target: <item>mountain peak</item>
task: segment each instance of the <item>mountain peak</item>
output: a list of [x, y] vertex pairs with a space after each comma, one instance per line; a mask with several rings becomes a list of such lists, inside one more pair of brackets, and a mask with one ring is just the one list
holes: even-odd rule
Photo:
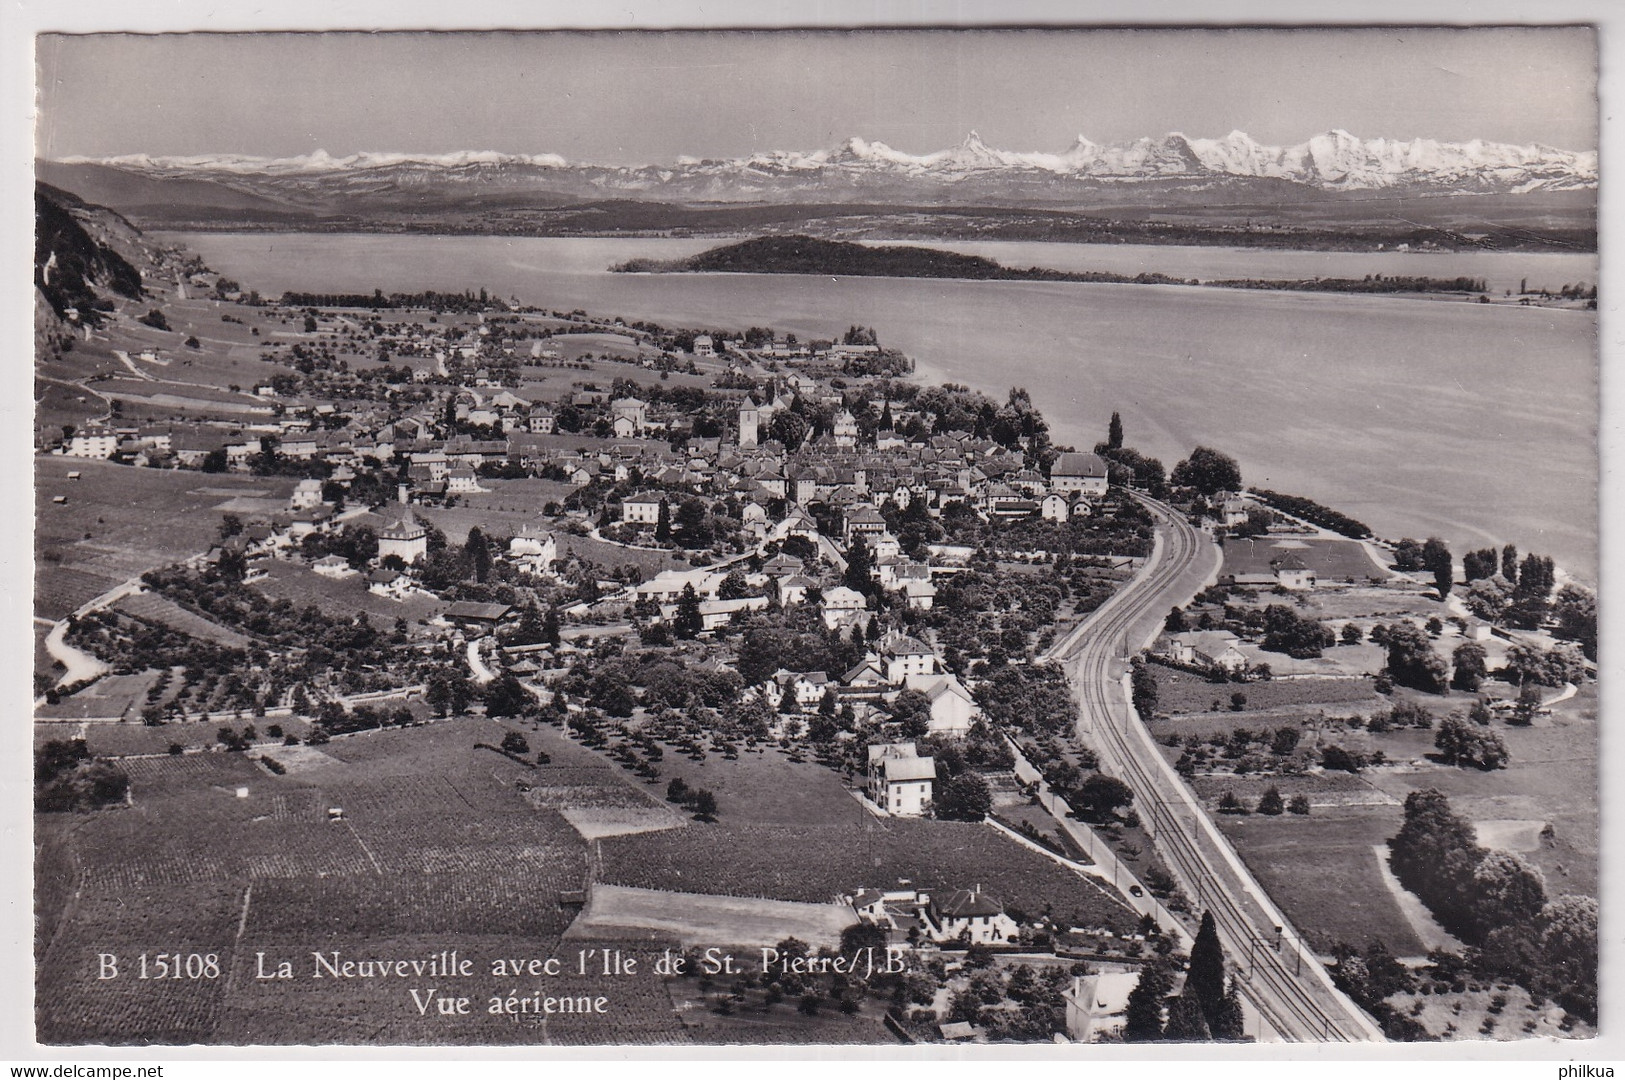
[[1289, 146], [1263, 145], [1238, 128], [1219, 138], [1192, 137], [1179, 130], [1113, 144], [1096, 144], [1080, 133], [1063, 152], [1001, 150], [991, 146], [973, 129], [956, 147], [913, 154], [853, 134], [832, 150], [757, 152], [735, 161], [686, 156], [669, 165], [613, 166], [568, 163], [558, 155], [479, 151], [440, 153], [361, 152], [337, 159], [322, 148], [302, 157], [274, 159], [233, 156], [74, 158], [74, 164], [99, 164], [135, 173], [231, 177], [233, 181], [303, 174], [343, 180], [387, 167], [414, 170], [413, 183], [432, 183], [436, 172], [462, 171], [470, 182], [526, 185], [527, 170], [549, 169], [548, 183], [591, 194], [620, 193], [636, 197], [656, 184], [702, 184], [709, 197], [727, 197], [736, 188], [754, 198], [773, 195], [763, 184], [793, 183], [800, 193], [856, 194], [877, 182], [920, 184], [1044, 184], [1048, 193], [1067, 183], [1098, 183], [1158, 178], [1266, 178], [1331, 190], [1409, 188], [1449, 191], [1595, 189], [1598, 154], [1482, 141], [1444, 142], [1432, 139], [1364, 139], [1334, 127]]

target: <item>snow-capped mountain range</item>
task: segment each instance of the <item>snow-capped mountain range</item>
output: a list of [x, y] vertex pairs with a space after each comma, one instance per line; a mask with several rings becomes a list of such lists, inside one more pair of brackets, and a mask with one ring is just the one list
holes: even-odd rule
[[1517, 193], [1595, 189], [1597, 182], [1597, 152], [1475, 141], [1363, 139], [1335, 129], [1291, 146], [1265, 146], [1239, 130], [1220, 138], [1192, 138], [1177, 132], [1120, 144], [1097, 144], [1082, 136], [1061, 153], [1007, 151], [990, 147], [974, 132], [954, 148], [916, 156], [857, 136], [830, 150], [761, 152], [737, 159], [680, 159], [671, 165], [615, 166], [572, 163], [555, 154], [528, 155], [483, 151], [430, 154], [368, 152], [335, 158], [324, 152], [278, 159], [237, 156], [66, 158], [59, 165], [95, 165], [157, 179], [204, 179], [254, 194], [298, 201], [329, 195], [418, 191], [539, 191], [578, 197], [697, 199], [730, 202], [825, 199], [837, 201], [962, 198], [989, 198], [999, 201], [1056, 201], [1081, 190], [1156, 181], [1193, 185], [1262, 182], [1333, 192]]

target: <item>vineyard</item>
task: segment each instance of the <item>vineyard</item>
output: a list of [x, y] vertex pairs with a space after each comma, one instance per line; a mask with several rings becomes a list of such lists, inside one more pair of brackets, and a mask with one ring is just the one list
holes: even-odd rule
[[533, 784], [523, 793], [526, 801], [537, 809], [555, 809], [586, 839], [591, 839], [674, 828], [686, 824], [686, 820], [661, 801], [624, 781], [615, 769], [608, 767], [549, 766], [537, 770]]
[[745, 830], [722, 825], [602, 840], [604, 882], [644, 888], [823, 903], [863, 888], [892, 887], [903, 880], [926, 890], [968, 888], [979, 883], [1009, 908], [1030, 919], [1047, 913], [1072, 925], [1107, 926], [1126, 932], [1136, 921], [1132, 913], [1097, 884], [1010, 840], [985, 825], [894, 819], [861, 827], [756, 826]]

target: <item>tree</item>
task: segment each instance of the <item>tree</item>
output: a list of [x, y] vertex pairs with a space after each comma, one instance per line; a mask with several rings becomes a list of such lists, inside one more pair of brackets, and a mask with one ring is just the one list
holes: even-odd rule
[[718, 595], [720, 599], [727, 600], [739, 599], [750, 595], [750, 589], [747, 583], [745, 575], [741, 570], [735, 569], [728, 573], [718, 587]]
[[1240, 491], [1242, 486], [1242, 479], [1239, 467], [1233, 458], [1210, 448], [1198, 446], [1188, 458], [1176, 465], [1169, 479], [1173, 486], [1195, 488], [1202, 496], [1210, 498], [1221, 491]]
[[1424, 569], [1423, 546], [1413, 538], [1402, 538], [1395, 546], [1395, 568], [1402, 572], [1414, 572]]
[[982, 821], [992, 809], [992, 798], [986, 782], [978, 772], [966, 770], [951, 779], [933, 801], [934, 814], [940, 819], [959, 821]]
[[1547, 904], [1546, 885], [1542, 872], [1515, 853], [1491, 850], [1478, 863], [1473, 872], [1474, 906], [1476, 919], [1488, 932], [1499, 926], [1532, 923]]
[[1501, 554], [1501, 576], [1511, 584], [1516, 585], [1518, 578], [1518, 551], [1515, 545], [1508, 544], [1503, 547]]
[[862, 536], [854, 536], [847, 554], [848, 562], [843, 578], [843, 585], [867, 597], [874, 590], [875, 584], [871, 577], [872, 557], [867, 545]]
[[1540, 914], [1540, 954], [1544, 961], [1548, 985], [1556, 989], [1561, 1003], [1590, 1022], [1595, 1022], [1597, 1009], [1598, 969], [1598, 905], [1595, 898], [1566, 894], [1548, 903]]
[[1164, 1002], [1172, 986], [1171, 975], [1162, 963], [1154, 961], [1142, 967], [1139, 977], [1127, 1000], [1123, 1036], [1125, 1042], [1149, 1042], [1161, 1039], [1164, 1031]]
[[1558, 636], [1578, 642], [1584, 656], [1588, 659], [1595, 661], [1597, 657], [1597, 623], [1596, 596], [1588, 590], [1572, 584], [1568, 584], [1559, 589], [1553, 610], [1557, 623], [1555, 632]]
[[1163, 1034], [1165, 1040], [1175, 1042], [1212, 1042], [1213, 1036], [1200, 1003], [1192, 992], [1191, 984], [1188, 980], [1185, 990], [1170, 1003], [1167, 1012], [1167, 1020]]
[[1113, 816], [1118, 809], [1133, 804], [1134, 791], [1122, 780], [1099, 772], [1092, 774], [1076, 791], [1080, 812], [1093, 821], [1103, 821]]
[[1150, 720], [1154, 715], [1159, 703], [1159, 688], [1155, 674], [1143, 660], [1136, 659], [1131, 668], [1131, 694], [1133, 706], [1142, 719]]
[[1495, 576], [1498, 570], [1498, 556], [1494, 548], [1486, 548], [1466, 553], [1463, 558], [1463, 578], [1468, 583]]
[[692, 639], [696, 637], [703, 631], [704, 625], [698, 597], [692, 584], [686, 584], [679, 598], [674, 624], [674, 631], [679, 638]]
[[1239, 990], [1236, 979], [1232, 977], [1227, 991], [1219, 1007], [1217, 1016], [1210, 1024], [1213, 1038], [1220, 1041], [1238, 1042], [1245, 1038], [1245, 1016], [1240, 999]]
[[1442, 721], [1435, 737], [1435, 746], [1445, 764], [1475, 767], [1488, 772], [1504, 766], [1509, 755], [1500, 736], [1457, 715], [1450, 715]]
[[1451, 684], [1453, 688], [1470, 692], [1477, 691], [1487, 675], [1487, 653], [1483, 646], [1477, 642], [1467, 641], [1457, 646], [1451, 655], [1454, 668]]
[[1555, 583], [1555, 568], [1551, 558], [1529, 554], [1521, 563], [1512, 598], [1506, 613], [1507, 622], [1528, 629], [1536, 629], [1544, 622], [1550, 611], [1550, 599]]
[[657, 522], [655, 532], [655, 540], [659, 542], [668, 542], [671, 537], [671, 512], [669, 500], [663, 497], [659, 502]]
[[1430, 537], [1423, 546], [1422, 555], [1423, 568], [1433, 574], [1441, 601], [1447, 597], [1454, 582], [1453, 561], [1452, 556], [1444, 541], [1436, 537]]
[[1186, 992], [1194, 995], [1210, 1025], [1216, 1017], [1225, 992], [1225, 975], [1223, 951], [1218, 938], [1214, 917], [1210, 910], [1204, 912], [1198, 931], [1193, 943], [1187, 968]]
[[778, 409], [774, 413], [769, 425], [769, 433], [772, 438], [780, 442], [790, 451], [798, 450], [809, 431], [809, 424], [804, 417], [792, 409]]
[[477, 525], [469, 529], [464, 547], [465, 559], [477, 582], [485, 583], [492, 564], [492, 558], [484, 535]]
[[1119, 451], [1123, 446], [1124, 434], [1122, 422], [1118, 411], [1113, 411], [1109, 424], [1107, 444], [1110, 449]]
[[1271, 785], [1259, 799], [1257, 810], [1259, 814], [1270, 816], [1279, 816], [1285, 811], [1285, 804], [1280, 792], [1276, 786]]
[[1306, 816], [1310, 813], [1310, 803], [1306, 795], [1300, 793], [1294, 795], [1288, 803], [1287, 809], [1291, 814]]
[[550, 607], [543, 620], [542, 641], [550, 645], [557, 646], [561, 641], [560, 624], [560, 619], [557, 609]]
[[1427, 693], [1443, 693], [1447, 690], [1448, 668], [1443, 659], [1436, 653], [1424, 632], [1412, 623], [1403, 621], [1389, 626], [1387, 638], [1387, 672], [1395, 683]]
[[899, 692], [889, 707], [893, 720], [900, 725], [905, 738], [919, 738], [928, 733], [931, 716], [931, 700], [922, 692], [911, 688]]
[[1533, 682], [1527, 682], [1522, 685], [1517, 696], [1514, 709], [1507, 722], [1514, 725], [1526, 727], [1532, 725], [1541, 704], [1542, 696], [1537, 684]]
[[1505, 577], [1497, 575], [1476, 580], [1469, 585], [1465, 601], [1469, 611], [1476, 616], [1490, 623], [1501, 623], [1511, 605], [1515, 588]]
[[[485, 691], [484, 698], [488, 715], [492, 717], [508, 717], [520, 715], [531, 705], [534, 699], [515, 676], [505, 673], [491, 682]], [[521, 749], [519, 753], [527, 752]]]
[[1341, 643], [1348, 646], [1360, 644], [1364, 636], [1360, 627], [1352, 622], [1348, 622], [1342, 628], [1340, 635]]
[[693, 795], [690, 804], [696, 818], [702, 821], [714, 821], [718, 811], [718, 804], [715, 795], [707, 789], [701, 789]]
[[520, 731], [509, 731], [503, 737], [500, 746], [503, 752], [515, 755], [524, 755], [529, 753], [529, 745], [527, 739]]

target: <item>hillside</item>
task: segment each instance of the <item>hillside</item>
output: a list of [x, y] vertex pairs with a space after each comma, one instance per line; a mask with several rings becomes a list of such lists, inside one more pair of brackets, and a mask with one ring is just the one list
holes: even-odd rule
[[109, 306], [105, 296], [109, 292], [133, 299], [143, 294], [142, 276], [134, 261], [142, 261], [139, 231], [113, 211], [81, 201], [77, 196], [43, 183], [35, 184], [36, 235], [34, 269], [34, 285], [57, 318], [66, 318], [69, 309], [76, 309], [81, 320], [95, 325], [100, 320], [99, 312]]

